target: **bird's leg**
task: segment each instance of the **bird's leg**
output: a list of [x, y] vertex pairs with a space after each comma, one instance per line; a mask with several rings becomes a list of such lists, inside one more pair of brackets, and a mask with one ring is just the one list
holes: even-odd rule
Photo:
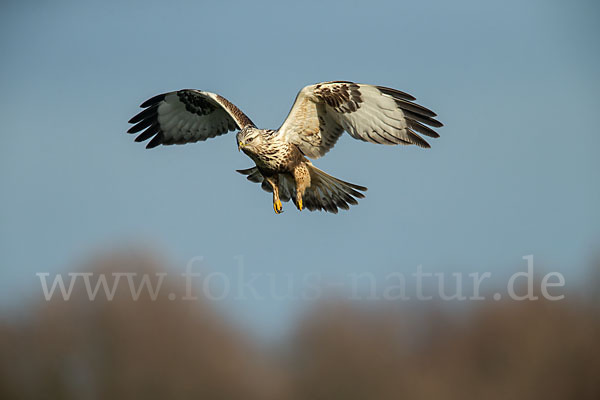
[[296, 197], [295, 202], [298, 210], [302, 211], [303, 207], [303, 201], [302, 197], [306, 189], [311, 184], [310, 175], [308, 168], [302, 163], [294, 168], [293, 173], [294, 178], [296, 187]]
[[302, 211], [303, 207], [303, 203], [302, 196], [301, 192], [297, 192], [296, 197], [296, 205], [299, 211]]
[[267, 180], [267, 181], [271, 186], [273, 190], [273, 207], [276, 214], [280, 214], [282, 211], [282, 204], [279, 197], [278, 176], [276, 173], [274, 176], [264, 178]]

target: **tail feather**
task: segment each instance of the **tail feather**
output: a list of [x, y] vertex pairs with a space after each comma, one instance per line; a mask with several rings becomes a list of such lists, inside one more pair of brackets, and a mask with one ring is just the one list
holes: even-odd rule
[[338, 208], [349, 209], [350, 204], [354, 205], [358, 204], [357, 198], [365, 198], [364, 194], [358, 191], [365, 191], [368, 189], [362, 186], [343, 181], [328, 174], [308, 163], [311, 179], [311, 186], [307, 188], [304, 195], [305, 203], [307, 208], [323, 209], [329, 212], [337, 213]]
[[[311, 184], [305, 191], [303, 195], [303, 201], [305, 208], [311, 211], [322, 210], [333, 213], [337, 213], [339, 208], [347, 210], [352, 205], [358, 204], [358, 199], [366, 197], [362, 192], [367, 191], [366, 187], [347, 182], [334, 177], [315, 167], [311, 164], [307, 164], [310, 174], [311, 180]], [[289, 174], [279, 174], [279, 186], [280, 198], [283, 203], [296, 198], [296, 190], [293, 177]], [[236, 171], [247, 176], [247, 179], [253, 182], [261, 183], [261, 187], [269, 193], [273, 190], [256, 167], [243, 170]]]
[[237, 170], [235, 171], [241, 174], [246, 175], [247, 175], [247, 179], [252, 182], [258, 183], [262, 183], [263, 181], [263, 177], [256, 167], [246, 169], [242, 170]]

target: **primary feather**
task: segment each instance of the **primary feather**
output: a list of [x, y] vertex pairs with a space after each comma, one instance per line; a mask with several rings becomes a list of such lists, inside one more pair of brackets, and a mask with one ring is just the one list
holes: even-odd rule
[[280, 212], [279, 200], [288, 201], [292, 198], [299, 209], [320, 210], [335, 212], [340, 208], [346, 209], [364, 194], [366, 188], [339, 180], [314, 167], [305, 157], [316, 159], [327, 153], [346, 130], [353, 138], [372, 143], [391, 145], [415, 145], [426, 148], [431, 146], [421, 135], [437, 139], [438, 134], [433, 128], [442, 127], [434, 112], [414, 102], [416, 98], [404, 92], [386, 87], [342, 81], [331, 81], [307, 86], [300, 90], [286, 119], [278, 130], [261, 130], [236, 106], [220, 95], [199, 90], [187, 89], [157, 95], [142, 103], [143, 110], [128, 121], [134, 125], [127, 132], [139, 134], [135, 140], [139, 142], [150, 140], [146, 147], [197, 142], [237, 130], [238, 147], [254, 160], [256, 166], [239, 172], [247, 175], [250, 181], [260, 183], [264, 189], [273, 192], [275, 212]]

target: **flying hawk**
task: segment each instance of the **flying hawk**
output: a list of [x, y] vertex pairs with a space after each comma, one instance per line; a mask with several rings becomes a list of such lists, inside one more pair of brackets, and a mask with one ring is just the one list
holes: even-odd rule
[[345, 130], [353, 137], [368, 142], [390, 145], [415, 145], [426, 148], [431, 147], [419, 134], [434, 138], [440, 137], [431, 127], [442, 127], [434, 112], [413, 102], [416, 98], [404, 92], [385, 87], [342, 81], [333, 81], [306, 86], [298, 94], [287, 118], [278, 130], [259, 129], [240, 109], [220, 95], [195, 89], [186, 89], [157, 95], [141, 104], [143, 110], [128, 122], [135, 124], [127, 133], [143, 132], [134, 140], [140, 142], [151, 139], [146, 148], [153, 148], [159, 145], [183, 144], [202, 141], [237, 129], [237, 146], [254, 161], [255, 166], [238, 172], [247, 176], [250, 181], [260, 183], [263, 189], [273, 193], [273, 209], [278, 214], [282, 212], [282, 203], [292, 199], [298, 209], [321, 210], [337, 213], [338, 208], [348, 209], [350, 204], [357, 205], [357, 198], [363, 198], [367, 188], [337, 179], [316, 168], [307, 158], [318, 159], [330, 150]]

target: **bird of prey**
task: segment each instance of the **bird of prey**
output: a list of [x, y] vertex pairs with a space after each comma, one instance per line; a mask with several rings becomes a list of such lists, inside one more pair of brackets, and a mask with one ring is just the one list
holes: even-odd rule
[[142, 103], [143, 110], [128, 121], [135, 125], [129, 129], [129, 133], [143, 132], [136, 137], [135, 142], [150, 140], [146, 147], [153, 148], [159, 145], [183, 144], [201, 141], [237, 130], [237, 147], [254, 161], [255, 166], [238, 172], [247, 176], [250, 181], [260, 183], [263, 189], [273, 194], [273, 210], [278, 214], [282, 212], [282, 201], [293, 201], [297, 209], [320, 210], [337, 213], [339, 208], [346, 209], [355, 204], [367, 188], [337, 179], [315, 167], [308, 158], [316, 159], [327, 153], [335, 144], [345, 130], [354, 138], [367, 142], [390, 145], [415, 145], [426, 148], [431, 147], [420, 135], [436, 138], [440, 136], [431, 127], [442, 127], [434, 112], [413, 102], [415, 98], [407, 93], [386, 87], [342, 81], [332, 81], [306, 86], [298, 94], [288, 116], [278, 130], [259, 129], [239, 108], [220, 95], [195, 89], [186, 89], [160, 94]]

